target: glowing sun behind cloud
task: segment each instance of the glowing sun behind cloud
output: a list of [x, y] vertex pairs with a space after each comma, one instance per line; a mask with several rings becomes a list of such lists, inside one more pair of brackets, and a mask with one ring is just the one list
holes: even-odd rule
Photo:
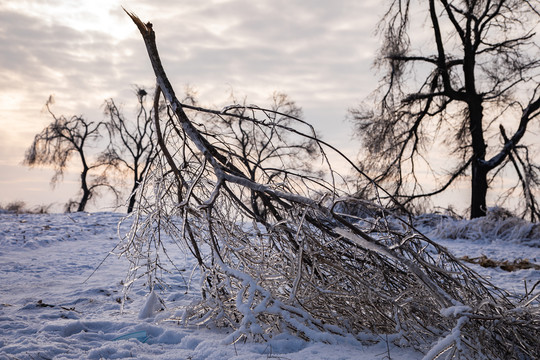
[[74, 0], [40, 1], [23, 0], [21, 1], [12, 1], [5, 4], [2, 9], [25, 14], [28, 16], [38, 18], [46, 24], [50, 26], [53, 24], [60, 24], [80, 32], [93, 31], [106, 33], [117, 39], [124, 39], [134, 35], [133, 31], [133, 27], [128, 21], [124, 21], [124, 14], [121, 8], [122, 4], [120, 1], [110, 0], [103, 0], [81, 1]]

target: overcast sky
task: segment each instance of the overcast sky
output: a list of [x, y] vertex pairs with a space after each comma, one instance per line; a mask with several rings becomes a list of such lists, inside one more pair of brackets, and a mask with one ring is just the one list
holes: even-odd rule
[[70, 198], [77, 198], [77, 173], [67, 177], [54, 191], [49, 187], [50, 171], [26, 168], [21, 165], [25, 150], [31, 143], [34, 135], [43, 129], [51, 120], [43, 111], [43, 105], [52, 93], [55, 98], [54, 113], [68, 115], [81, 114], [91, 120], [102, 120], [102, 102], [110, 97], [123, 104], [127, 113], [134, 107], [133, 84], [153, 88], [154, 78], [140, 34], [121, 7], [137, 14], [144, 22], [149, 21], [153, 23], [161, 56], [172, 84], [180, 91], [188, 84], [196, 89], [203, 104], [223, 105], [232, 89], [239, 96], [247, 96], [249, 103], [265, 105], [273, 91], [284, 91], [303, 108], [305, 118], [315, 126], [327, 141], [342, 147], [352, 156], [357, 145], [350, 137], [351, 128], [346, 119], [347, 109], [356, 105], [375, 89], [377, 76], [372, 67], [378, 42], [373, 32], [384, 8], [384, 2], [368, 0], [139, 0], [132, 1], [100, 0], [87, 1], [63, 0], [0, 0], [0, 204], [22, 199], [29, 205], [64, 202]]

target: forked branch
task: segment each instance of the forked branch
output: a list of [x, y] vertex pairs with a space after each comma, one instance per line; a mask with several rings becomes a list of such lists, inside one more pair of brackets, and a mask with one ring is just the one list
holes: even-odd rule
[[[156, 131], [161, 152], [152, 181], [141, 188], [141, 198], [148, 200], [139, 209], [138, 221], [122, 249], [133, 263], [133, 269], [146, 268], [151, 277], [148, 283], [158, 282], [155, 275], [164, 268], [159, 259], [165, 257], [172, 261], [160, 236], [162, 231], [168, 232], [176, 243], [186, 245], [197, 258], [202, 278], [202, 300], [187, 311], [183, 319], [187, 322], [202, 324], [211, 322], [235, 328], [228, 340], [234, 341], [244, 336], [265, 340], [277, 333], [290, 332], [304, 339], [331, 341], [343, 333], [377, 332], [400, 332], [403, 340], [428, 352], [439, 338], [449, 339], [455, 328], [463, 334], [447, 346], [472, 354], [486, 353], [490, 355], [509, 344], [498, 340], [508, 328], [518, 331], [518, 323], [510, 321], [503, 328], [491, 322], [494, 314], [509, 313], [515, 308], [505, 296], [439, 246], [422, 235], [410, 224], [396, 217], [386, 209], [354, 198], [334, 183], [278, 168], [291, 153], [271, 152], [279, 158], [276, 164], [257, 167], [257, 176], [249, 176], [250, 162], [241, 162], [241, 156], [261, 159], [265, 157], [231, 145], [226, 135], [210, 126], [201, 131], [187, 115], [209, 114], [225, 119], [240, 136], [264, 140], [264, 146], [253, 147], [254, 151], [277, 149], [275, 131], [311, 138], [322, 149], [323, 142], [309, 134], [294, 131], [292, 126], [279, 127], [271, 120], [275, 112], [250, 106], [251, 117], [244, 116], [245, 107], [236, 108], [241, 115], [232, 112], [230, 107], [220, 112], [194, 107], [184, 107], [176, 96], [159, 59], [152, 25], [127, 12], [142, 34], [159, 86], [175, 115], [163, 125], [156, 119]], [[444, 309], [464, 303], [471, 312], [458, 318], [445, 315]], [[522, 330], [518, 347], [523, 353], [536, 339], [537, 332], [524, 334]], [[350, 203], [364, 214], [355, 218], [343, 210]], [[486, 325], [494, 328], [492, 337], [478, 336]], [[249, 131], [240, 124], [241, 120], [253, 124]], [[330, 163], [321, 150], [321, 164]], [[133, 270], [129, 283], [138, 278]], [[498, 343], [499, 349], [492, 349], [492, 343]]]

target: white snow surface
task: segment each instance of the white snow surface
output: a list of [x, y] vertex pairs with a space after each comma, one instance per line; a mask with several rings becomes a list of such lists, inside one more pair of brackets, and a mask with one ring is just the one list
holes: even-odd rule
[[[345, 337], [339, 343], [307, 342], [285, 334], [275, 337], [266, 343], [244, 342], [229, 344], [224, 341], [232, 330], [206, 327], [183, 326], [172, 319], [181, 317], [184, 307], [200, 298], [197, 276], [189, 281], [195, 261], [181, 252], [174, 254], [183, 272], [165, 275], [171, 288], [162, 294], [158, 292], [149, 294], [142, 279], [133, 287], [121, 313], [122, 284], [128, 269], [128, 261], [113, 254], [107, 257], [118, 242], [118, 235], [127, 232], [129, 224], [125, 223], [118, 229], [122, 214], [112, 213], [45, 214], [18, 214], [0, 213], [0, 359], [121, 359], [126, 358], [149, 359], [344, 359], [364, 360], [369, 359], [422, 359], [424, 355], [410, 348], [397, 347], [385, 336], [367, 336], [361, 341]], [[423, 226], [422, 231], [431, 232], [433, 239], [448, 248], [459, 257], [466, 255], [472, 258], [482, 255], [497, 260], [527, 259], [536, 264], [540, 263], [540, 238], [528, 238], [524, 241], [497, 238], [497, 234], [479, 235], [472, 238], [460, 238], [455, 230], [452, 236], [445, 238], [441, 229], [454, 229], [468, 225], [454, 220], [449, 220], [437, 231], [433, 231], [433, 224]], [[470, 266], [490, 279], [493, 283], [519, 295], [524, 292], [524, 280], [530, 286], [540, 280], [540, 270], [524, 270], [509, 272], [496, 268], [486, 269], [476, 265]]]

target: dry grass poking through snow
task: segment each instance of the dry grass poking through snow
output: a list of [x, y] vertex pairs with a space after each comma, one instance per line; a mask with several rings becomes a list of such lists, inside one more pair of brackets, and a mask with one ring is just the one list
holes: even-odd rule
[[488, 210], [487, 216], [480, 218], [470, 220], [456, 221], [455, 220], [449, 221], [440, 220], [433, 231], [430, 234], [434, 236], [443, 236], [447, 238], [456, 238], [476, 240], [485, 238], [496, 239], [508, 242], [517, 242], [534, 246], [539, 246], [540, 232], [540, 224], [530, 222], [515, 216], [507, 210], [496, 207]]
[[460, 260], [470, 263], [477, 264], [483, 267], [487, 267], [488, 268], [493, 267], [497, 267], [503, 270], [508, 271], [514, 271], [527, 269], [531, 269], [540, 270], [540, 265], [531, 262], [527, 259], [517, 259], [512, 261], [506, 260], [495, 260], [491, 259], [484, 255], [483, 256], [471, 258], [467, 256], [461, 257]]

